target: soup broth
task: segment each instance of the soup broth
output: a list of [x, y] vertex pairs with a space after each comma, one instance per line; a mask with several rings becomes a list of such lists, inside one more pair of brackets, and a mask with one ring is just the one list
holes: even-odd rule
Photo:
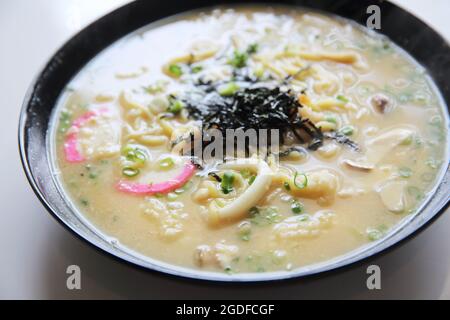
[[[387, 236], [390, 230], [415, 211], [435, 185], [446, 156], [447, 146], [443, 105], [424, 69], [388, 39], [376, 35], [345, 20], [317, 13], [255, 8], [251, 9], [219, 10], [180, 16], [138, 31], [108, 48], [89, 64], [70, 82], [60, 100], [55, 116], [52, 145], [59, 180], [65, 193], [83, 216], [100, 230], [123, 245], [148, 257], [184, 267], [229, 273], [263, 272], [295, 269], [334, 258]], [[200, 124], [219, 129], [240, 123], [251, 126], [271, 125], [278, 116], [288, 125], [278, 125], [282, 136], [279, 153], [251, 151], [233, 153], [207, 162], [189, 156], [187, 139], [203, 139]], [[246, 107], [247, 116], [242, 116], [237, 109]], [[269, 111], [257, 113], [265, 105]]]

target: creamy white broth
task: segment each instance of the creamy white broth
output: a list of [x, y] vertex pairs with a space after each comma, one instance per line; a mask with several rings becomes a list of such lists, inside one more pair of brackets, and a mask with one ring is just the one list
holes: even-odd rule
[[[378, 37], [340, 19], [318, 14], [279, 10], [274, 12], [257, 8], [253, 10], [218, 11], [181, 17], [126, 37], [103, 52], [77, 75], [61, 98], [56, 116], [59, 120], [54, 129], [55, 158], [64, 190], [83, 215], [104, 233], [117, 239], [121, 244], [146, 256], [185, 267], [231, 273], [289, 270], [330, 259], [382, 238], [394, 227], [414, 212], [434, 186], [445, 159], [447, 146], [443, 106], [424, 70], [407, 55], [387, 39]], [[291, 154], [289, 159], [281, 158], [279, 167], [271, 166], [272, 176], [265, 193], [246, 215], [233, 219], [211, 223], [211, 203], [229, 204], [238, 199], [251, 185], [240, 170], [219, 170], [218, 174], [231, 173], [234, 177], [231, 195], [226, 195], [214, 178], [195, 175], [183, 186], [166, 194], [136, 195], [121, 191], [117, 186], [120, 181], [158, 184], [179, 175], [188, 159], [174, 154], [170, 142], [176, 134], [170, 132], [192, 129], [193, 121], [183, 113], [168, 119], [169, 129], [154, 119], [166, 111], [169, 94], [183, 95], [193, 78], [203, 76], [215, 80], [229, 79], [234, 67], [230, 63], [235, 51], [244, 52], [255, 42], [258, 46], [256, 53], [248, 54], [245, 68], [253, 74], [269, 75], [280, 84], [287, 75], [297, 78], [287, 85], [301, 102], [300, 114], [327, 132], [347, 130], [348, 137], [361, 147], [358, 152], [333, 140], [324, 140], [323, 146], [313, 152], [297, 141], [288, 142], [306, 149], [306, 155]], [[193, 48], [203, 47], [198, 56], [206, 53], [207, 58], [192, 64], [203, 69], [191, 74], [182, 57], [192, 52]], [[80, 161], [68, 161], [67, 148], [68, 136], [76, 132], [75, 142]], [[184, 69], [180, 79], [166, 71], [172, 64]], [[308, 183], [300, 189], [292, 182], [296, 171], [300, 173], [299, 180], [308, 179]], [[144, 153], [142, 162], [134, 153], [130, 164], [126, 153], [136, 148]], [[169, 157], [168, 170], [161, 168], [161, 160]], [[89, 113], [93, 114], [76, 129], [76, 123]], [[131, 166], [131, 176], [124, 175], [124, 169]], [[222, 55], [228, 58], [219, 63], [217, 57]], [[296, 74], [301, 68], [305, 74]]]

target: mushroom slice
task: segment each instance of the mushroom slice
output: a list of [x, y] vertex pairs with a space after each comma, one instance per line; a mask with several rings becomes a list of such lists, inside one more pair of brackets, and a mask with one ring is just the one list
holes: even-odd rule
[[402, 181], [389, 181], [380, 187], [379, 187], [377, 191], [378, 192], [383, 203], [389, 211], [396, 213], [400, 213], [404, 211], [405, 207], [405, 195], [404, 193], [406, 182]]
[[242, 159], [220, 165], [220, 170], [236, 170], [238, 171], [248, 169], [257, 173], [256, 179], [254, 181], [237, 199], [223, 207], [216, 206], [212, 202], [209, 208], [208, 221], [211, 224], [216, 224], [220, 222], [227, 221], [237, 220], [244, 217], [252, 207], [256, 205], [259, 201], [269, 189], [272, 181], [273, 172], [265, 161], [253, 159]]
[[342, 162], [348, 167], [362, 172], [369, 172], [374, 169], [374, 166], [370, 164], [360, 162], [348, 159], [347, 159]]
[[390, 99], [390, 98], [383, 94], [375, 94], [370, 100], [370, 102], [374, 109], [378, 112], [384, 114], [392, 110], [392, 103]]

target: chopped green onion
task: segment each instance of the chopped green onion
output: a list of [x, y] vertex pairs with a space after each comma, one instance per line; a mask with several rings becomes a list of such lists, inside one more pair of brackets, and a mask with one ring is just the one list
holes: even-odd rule
[[248, 54], [246, 53], [242, 53], [238, 51], [234, 51], [233, 56], [228, 62], [231, 65], [236, 68], [242, 68], [246, 66], [248, 58]]
[[147, 160], [147, 156], [143, 150], [137, 148], [134, 150], [135, 158], [135, 162], [143, 163]]
[[127, 146], [122, 149], [122, 154], [125, 156], [128, 161], [130, 161], [142, 164], [146, 162], [147, 158], [146, 152], [141, 149], [132, 147], [133, 146]]
[[165, 87], [167, 84], [166, 82], [162, 81], [157, 81], [157, 82], [151, 85], [143, 87], [144, 91], [150, 94], [154, 94], [158, 93], [163, 92]]
[[286, 190], [289, 191], [291, 190], [290, 184], [288, 182], [284, 182], [284, 184], [283, 185]]
[[228, 266], [224, 268], [224, 272], [228, 274], [232, 274], [233, 272], [231, 267]]
[[224, 199], [217, 199], [213, 200], [214, 204], [218, 206], [219, 207], [223, 208], [224, 207], [226, 203], [222, 200]]
[[332, 123], [337, 124], [337, 118], [333, 115], [328, 115], [325, 117], [325, 121]]
[[437, 169], [439, 167], [440, 163], [441, 162], [433, 158], [429, 158], [426, 162], [426, 165], [432, 169]]
[[346, 126], [342, 127], [339, 131], [341, 133], [347, 136], [351, 136], [354, 132], [354, 128], [351, 126]]
[[234, 179], [235, 179], [234, 174], [229, 172], [225, 172], [222, 178], [221, 185], [222, 192], [225, 194], [228, 194], [233, 191], [233, 187]]
[[168, 69], [171, 74], [177, 77], [180, 77], [183, 73], [183, 72], [180, 66], [176, 64], [171, 64], [173, 65], [170, 65]]
[[398, 172], [400, 176], [404, 178], [408, 178], [411, 177], [412, 173], [412, 170], [410, 168], [406, 167], [401, 167]]
[[60, 115], [60, 120], [59, 131], [63, 133], [67, 131], [71, 125], [71, 113], [68, 111], [62, 111]]
[[195, 74], [196, 73], [198, 73], [202, 71], [203, 69], [203, 67], [201, 66], [195, 66], [191, 68], [191, 72]]
[[382, 238], [384, 234], [382, 231], [376, 228], [368, 228], [366, 231], [368, 239], [371, 241], [376, 241]]
[[231, 96], [239, 90], [239, 86], [235, 83], [233, 82], [231, 82], [219, 89], [219, 94], [222, 96]]
[[244, 241], [248, 241], [250, 240], [251, 228], [251, 223], [248, 221], [244, 221], [238, 225], [238, 234], [241, 240]]
[[303, 204], [296, 200], [293, 200], [291, 205], [291, 209], [294, 214], [299, 214], [303, 212], [304, 208]]
[[65, 110], [63, 111], [62, 111], [60, 115], [60, 119], [61, 121], [70, 120], [71, 118], [71, 112], [66, 110]]
[[98, 175], [97, 173], [91, 172], [90, 172], [88, 176], [90, 179], [96, 179]]
[[[306, 175], [307, 174], [300, 174], [297, 172], [296, 172], [293, 180], [294, 184], [297, 188], [302, 189], [306, 187], [307, 187], [308, 183], [308, 179]], [[304, 183], [298, 184], [297, 181], [297, 177], [298, 175], [302, 175], [304, 177], [303, 182]]]
[[123, 151], [124, 156], [125, 154], [126, 159], [130, 161], [134, 161], [135, 157], [135, 155], [134, 150], [127, 150]]
[[348, 103], [349, 101], [347, 97], [346, 99], [346, 97], [342, 95], [338, 95], [336, 98], [336, 99], [345, 103]]
[[243, 169], [245, 170], [241, 170], [240, 173], [244, 179], [249, 179], [252, 175], [251, 171], [247, 169]]
[[167, 194], [167, 198], [169, 201], [173, 201], [177, 199], [178, 198], [178, 194], [171, 192]]
[[129, 152], [134, 151], [134, 148], [132, 146], [128, 145], [125, 145], [127, 146], [123, 147], [121, 151], [123, 155], [127, 155]]
[[182, 110], [184, 106], [182, 102], [180, 100], [174, 99], [170, 99], [170, 104], [167, 110], [169, 112], [174, 113], [172, 114], [177, 114]]
[[400, 144], [400, 145], [405, 146], [411, 145], [413, 141], [413, 137], [414, 136], [410, 135], [408, 137], [403, 140]]
[[159, 161], [159, 167], [164, 170], [166, 170], [170, 169], [174, 166], [175, 162], [174, 161], [170, 156]]
[[264, 75], [264, 68], [260, 67], [258, 68], [253, 71], [254, 75], [258, 78], [262, 78]]
[[418, 148], [422, 147], [423, 143], [423, 142], [420, 136], [416, 135], [414, 138], [414, 143], [416, 148]]
[[424, 195], [424, 193], [418, 188], [414, 186], [408, 186], [407, 189], [408, 194], [417, 200], [419, 200], [423, 199]]
[[259, 45], [256, 43], [252, 43], [254, 44], [250, 44], [247, 49], [247, 53], [249, 54], [253, 54], [257, 52], [259, 48]]
[[281, 216], [278, 212], [276, 207], [267, 207], [263, 208], [253, 207], [249, 210], [249, 217], [250, 215], [249, 221], [254, 224], [260, 226], [266, 226], [280, 221], [282, 217]]
[[126, 167], [122, 169], [123, 176], [124, 175], [128, 177], [134, 177], [140, 173], [139, 169], [130, 167]]
[[249, 185], [251, 185], [254, 181], [256, 179], [256, 175], [254, 173], [247, 169], [240, 171], [241, 176], [248, 181]]
[[429, 119], [429, 124], [433, 126], [440, 126], [442, 122], [442, 117], [438, 115], [431, 117], [430, 121]]

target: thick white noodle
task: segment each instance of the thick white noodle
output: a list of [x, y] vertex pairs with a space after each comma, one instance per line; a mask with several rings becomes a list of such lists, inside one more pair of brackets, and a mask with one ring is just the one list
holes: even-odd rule
[[237, 199], [223, 207], [214, 206], [210, 206], [208, 219], [209, 223], [214, 225], [223, 222], [236, 220], [244, 218], [250, 209], [256, 205], [269, 189], [272, 181], [273, 172], [265, 161], [256, 159], [242, 159], [226, 163], [220, 166], [220, 169], [238, 170], [237, 171], [248, 169], [256, 173], [257, 175], [254, 181], [243, 194], [238, 197]]

